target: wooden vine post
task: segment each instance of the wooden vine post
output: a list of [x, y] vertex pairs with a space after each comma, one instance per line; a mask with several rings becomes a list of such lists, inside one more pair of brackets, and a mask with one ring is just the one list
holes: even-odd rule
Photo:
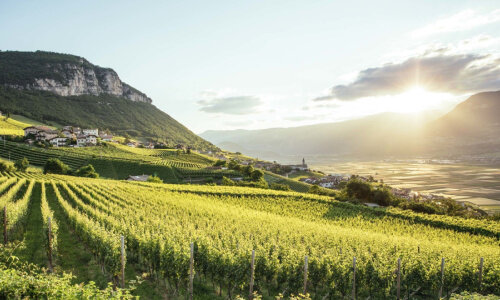
[[483, 267], [484, 261], [483, 257], [480, 258], [479, 271], [479, 290], [481, 290], [482, 281], [483, 273]]
[[442, 295], [444, 284], [444, 274], [445, 262], [445, 258], [443, 257], [441, 261], [441, 282], [440, 286], [439, 295], [438, 294], [439, 300], [442, 296]]
[[306, 254], [304, 264], [304, 282], [303, 291], [303, 295], [306, 295], [307, 289], [308, 271], [308, 257]]
[[193, 286], [194, 268], [194, 245], [192, 242], [190, 245], [190, 260], [189, 269], [190, 267], [189, 274], [189, 300], [192, 300], [193, 298]]
[[397, 265], [397, 299], [400, 300], [401, 281], [401, 258], [398, 258]]
[[8, 220], [7, 219], [7, 210], [6, 206], [4, 206], [3, 211], [3, 236], [4, 244], [6, 245], [8, 241], [7, 224]]
[[353, 260], [353, 275], [352, 292], [352, 299], [355, 300], [356, 298], [356, 257], [354, 257]]
[[48, 242], [48, 254], [49, 266], [50, 272], [53, 272], [53, 257], [52, 251], [53, 253], [52, 246], [52, 233], [51, 218], [49, 217], [47, 217], [48, 230], [47, 234]]
[[250, 277], [249, 292], [249, 299], [252, 300], [253, 298], [253, 290], [254, 282], [255, 264], [255, 250], [252, 250], [251, 261]]
[[125, 250], [124, 237], [123, 234], [120, 238], [121, 250], [121, 281], [121, 287], [124, 288], [125, 286]]

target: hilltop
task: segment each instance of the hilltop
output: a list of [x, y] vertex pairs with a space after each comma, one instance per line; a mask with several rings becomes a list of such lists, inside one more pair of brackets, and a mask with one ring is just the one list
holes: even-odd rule
[[0, 111], [19, 114], [37, 121], [76, 125], [82, 127], [95, 127], [108, 129], [117, 134], [157, 141], [165, 142], [171, 145], [180, 144], [189, 145], [198, 149], [216, 149], [213, 145], [199, 137], [170, 116], [153, 105], [152, 100], [143, 93], [121, 81], [116, 72], [109, 68], [103, 68], [92, 64], [82, 57], [72, 55], [38, 51], [34, 52], [25, 52], [9, 51], [0, 53]]

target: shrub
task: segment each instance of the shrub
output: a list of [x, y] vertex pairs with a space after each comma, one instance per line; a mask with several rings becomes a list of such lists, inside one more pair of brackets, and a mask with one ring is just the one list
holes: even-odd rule
[[153, 176], [149, 176], [147, 180], [148, 182], [159, 183], [163, 183], [163, 180], [159, 177], [152, 175]]
[[24, 158], [16, 160], [14, 164], [14, 168], [15, 167], [17, 171], [21, 172], [25, 172], [29, 165], [29, 162], [27, 158], [25, 156]]
[[270, 186], [271, 189], [276, 190], [287, 191], [291, 191], [290, 187], [288, 185], [284, 184], [275, 183], [271, 183]]
[[61, 161], [59, 159], [51, 158], [46, 161], [43, 172], [45, 174], [49, 173], [58, 174], [69, 174], [71, 173], [71, 169], [65, 164]]
[[99, 178], [99, 174], [96, 172], [94, 167], [90, 164], [87, 165], [82, 167], [77, 170], [74, 174], [76, 176], [82, 177]]
[[14, 171], [14, 168], [12, 167], [13, 166], [2, 161], [0, 161], [0, 172], [10, 172]]
[[[256, 169], [258, 170], [254, 170], [251, 172], [250, 176], [253, 181], [260, 181], [264, 176], [264, 174], [262, 170], [260, 170]], [[253, 167], [251, 168], [253, 169]]]

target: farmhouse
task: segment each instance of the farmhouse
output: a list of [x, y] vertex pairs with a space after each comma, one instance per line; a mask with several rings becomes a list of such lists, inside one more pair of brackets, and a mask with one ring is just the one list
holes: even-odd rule
[[77, 146], [80, 147], [86, 146], [87, 142], [87, 136], [85, 135], [81, 134], [77, 136]]
[[95, 135], [87, 135], [86, 138], [86, 143], [89, 144], [96, 145], [97, 143], [97, 136]]
[[36, 135], [41, 132], [53, 132], [54, 130], [46, 126], [30, 126], [25, 128], [24, 129], [24, 135], [25, 137], [31, 134], [32, 135]]
[[59, 147], [66, 146], [67, 140], [67, 138], [65, 137], [55, 137], [48, 140], [50, 144], [51, 144], [56, 147]]
[[99, 131], [96, 127], [96, 129], [83, 129], [83, 134], [86, 135], [93, 135], [97, 137], [99, 135], [98, 132]]

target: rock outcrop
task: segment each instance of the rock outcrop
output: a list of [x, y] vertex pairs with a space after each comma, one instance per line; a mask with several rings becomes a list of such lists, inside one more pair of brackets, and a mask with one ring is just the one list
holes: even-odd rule
[[[118, 75], [114, 70], [93, 65], [84, 59], [80, 57], [61, 54], [59, 59], [54, 59], [55, 54], [37, 51], [31, 54], [30, 60], [24, 62], [27, 68], [33, 68], [30, 72], [30, 80], [24, 80], [20, 82], [10, 79], [13, 77], [0, 78], [0, 84], [17, 89], [48, 91], [63, 96], [93, 95], [108, 94], [128, 99], [132, 101], [150, 103], [153, 101], [143, 93], [137, 90], [121, 81]], [[5, 64], [9, 62], [8, 59], [0, 63]], [[45, 56], [51, 55], [48, 60]], [[38, 59], [35, 58], [38, 53], [39, 55]], [[0, 53], [5, 55], [7, 52]], [[23, 73], [29, 73], [23, 70]]]

